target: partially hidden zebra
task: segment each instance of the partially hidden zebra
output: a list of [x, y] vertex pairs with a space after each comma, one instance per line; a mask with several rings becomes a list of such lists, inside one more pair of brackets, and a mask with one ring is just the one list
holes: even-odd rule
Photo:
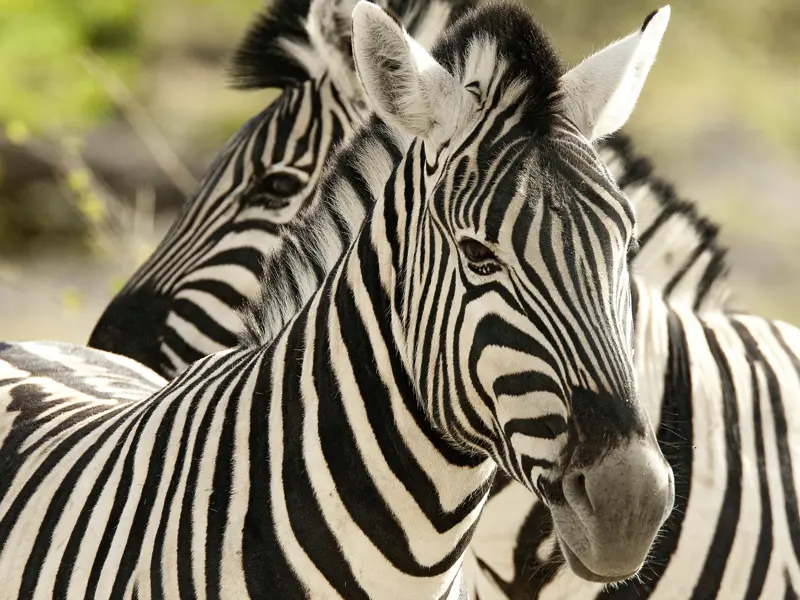
[[[569, 565], [584, 576], [614, 582], [638, 571], [674, 502], [673, 478], [636, 391], [631, 348], [633, 322], [627, 260], [636, 226], [632, 210], [588, 141], [619, 128], [629, 116], [667, 24], [668, 11], [657, 12], [642, 29], [565, 73], [534, 19], [516, 4], [490, 3], [457, 20], [428, 53], [407, 35], [398, 21], [371, 3], [359, 2], [353, 13], [352, 40], [357, 71], [378, 114], [335, 156], [311, 210], [345, 218], [350, 208], [370, 206], [345, 251], [304, 306], [270, 345], [225, 350], [200, 360], [155, 395], [142, 399], [57, 398], [40, 392], [12, 357], [22, 346], [4, 346], [0, 425], [0, 598], [176, 598], [181, 597], [462, 598], [461, 563], [498, 466], [547, 503]], [[315, 251], [327, 255], [326, 236], [316, 235]]]
[[[282, 91], [276, 100], [245, 124], [231, 139], [207, 171], [195, 195], [185, 205], [158, 248], [135, 273], [100, 318], [88, 341], [91, 347], [129, 356], [170, 379], [200, 357], [235, 345], [243, 326], [237, 310], [259, 295], [262, 257], [275, 246], [281, 224], [288, 222], [313, 195], [327, 157], [368, 113], [368, 103], [357, 80], [350, 48], [350, 16], [356, 0], [275, 0], [259, 17], [235, 53], [234, 82], [243, 89], [278, 87]], [[446, 25], [475, 4], [475, 0], [384, 0], [378, 3], [397, 14], [416, 41], [427, 48]]]

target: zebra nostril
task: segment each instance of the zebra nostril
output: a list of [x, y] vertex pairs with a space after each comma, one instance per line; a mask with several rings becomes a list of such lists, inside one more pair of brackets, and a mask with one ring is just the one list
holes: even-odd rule
[[584, 472], [577, 472], [566, 475], [563, 480], [563, 484], [564, 495], [568, 502], [574, 507], [578, 507], [591, 513], [594, 513], [595, 509], [586, 486], [586, 478]]

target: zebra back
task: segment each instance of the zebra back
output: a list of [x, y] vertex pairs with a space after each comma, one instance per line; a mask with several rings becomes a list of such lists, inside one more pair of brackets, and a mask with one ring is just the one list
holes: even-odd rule
[[620, 187], [626, 194], [634, 206], [637, 213], [639, 249], [631, 264], [632, 271], [638, 276], [641, 283], [654, 291], [659, 291], [665, 300], [674, 306], [686, 306], [699, 313], [718, 312], [727, 308], [730, 294], [729, 267], [726, 248], [719, 242], [719, 226], [700, 211], [696, 203], [679, 196], [673, 185], [656, 174], [650, 160], [636, 153], [633, 143], [628, 136], [617, 134], [600, 146], [600, 154]]

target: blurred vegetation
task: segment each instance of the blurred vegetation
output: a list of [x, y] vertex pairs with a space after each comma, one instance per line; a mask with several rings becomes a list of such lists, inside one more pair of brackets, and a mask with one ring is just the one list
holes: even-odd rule
[[[113, 293], [152, 249], [215, 152], [239, 126], [271, 100], [275, 91], [239, 92], [227, 88], [226, 59], [263, 1], [259, 0], [0, 0], [0, 180], [0, 314], [8, 314], [6, 306], [27, 304], [31, 318], [0, 319], [0, 337], [56, 337], [84, 342], [95, 318]], [[738, 296], [746, 307], [800, 322], [800, 311], [792, 300], [800, 294], [800, 114], [800, 2], [796, 0], [674, 0], [670, 25], [657, 61], [629, 126], [640, 150], [655, 159], [659, 172], [724, 225], [724, 239], [732, 248]], [[567, 63], [573, 63], [613, 39], [635, 29], [658, 4], [648, 0], [525, 0], [550, 35]], [[43, 310], [52, 312], [54, 319], [36, 319]]]
[[[200, 33], [201, 23], [209, 26], [194, 44], [182, 47], [184, 51], [203, 51], [204, 46], [229, 46], [258, 3], [251, 0], [220, 3], [216, 8], [208, 9], [213, 0], [189, 0], [166, 2], [155, 0], [2, 0], [0, 6], [0, 58], [4, 67], [0, 73], [0, 121], [20, 121], [35, 131], [86, 127], [108, 117], [114, 106], [106, 88], [83, 65], [82, 60], [87, 53], [97, 54], [125, 81], [132, 84], [138, 81], [144, 69], [162, 54], [187, 41], [187, 32]], [[198, 9], [208, 17], [187, 28], [186, 24], [198, 16]]]

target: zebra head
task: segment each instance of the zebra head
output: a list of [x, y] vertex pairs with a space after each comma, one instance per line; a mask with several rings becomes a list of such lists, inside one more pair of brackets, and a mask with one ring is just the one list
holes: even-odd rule
[[620, 128], [629, 117], [657, 51], [669, 17], [668, 7], [650, 15], [640, 30], [612, 44], [564, 74], [547, 38], [527, 13], [516, 5], [488, 4], [468, 14], [449, 29], [428, 53], [404, 32], [400, 24], [375, 6], [362, 1], [353, 12], [353, 47], [358, 74], [379, 117], [408, 138], [408, 150], [384, 191], [384, 218], [367, 222], [389, 256], [377, 260], [396, 275], [383, 283], [395, 316], [393, 335], [429, 418], [446, 439], [465, 451], [490, 455], [506, 472], [542, 498], [552, 512], [558, 540], [569, 565], [580, 576], [595, 581], [616, 581], [634, 575], [641, 567], [659, 529], [672, 509], [674, 494], [672, 473], [659, 449], [650, 420], [637, 396], [632, 353], [632, 314], [627, 255], [635, 243], [635, 213], [597, 155], [591, 142]]
[[[313, 195], [327, 156], [367, 113], [367, 104], [355, 72], [350, 44], [350, 17], [355, 0], [277, 0], [254, 22], [234, 56], [233, 75], [239, 88], [279, 88], [279, 96], [235, 134], [206, 173], [195, 196], [189, 200], [154, 254], [141, 266], [101, 316], [88, 342], [92, 347], [129, 356], [170, 378], [204, 355], [235, 345], [243, 326], [237, 312], [246, 301], [259, 295], [263, 258], [271, 252], [279, 238], [279, 231]], [[382, 3], [395, 12], [422, 45], [429, 45], [450, 20], [465, 10], [474, 0], [386, 0]]]

